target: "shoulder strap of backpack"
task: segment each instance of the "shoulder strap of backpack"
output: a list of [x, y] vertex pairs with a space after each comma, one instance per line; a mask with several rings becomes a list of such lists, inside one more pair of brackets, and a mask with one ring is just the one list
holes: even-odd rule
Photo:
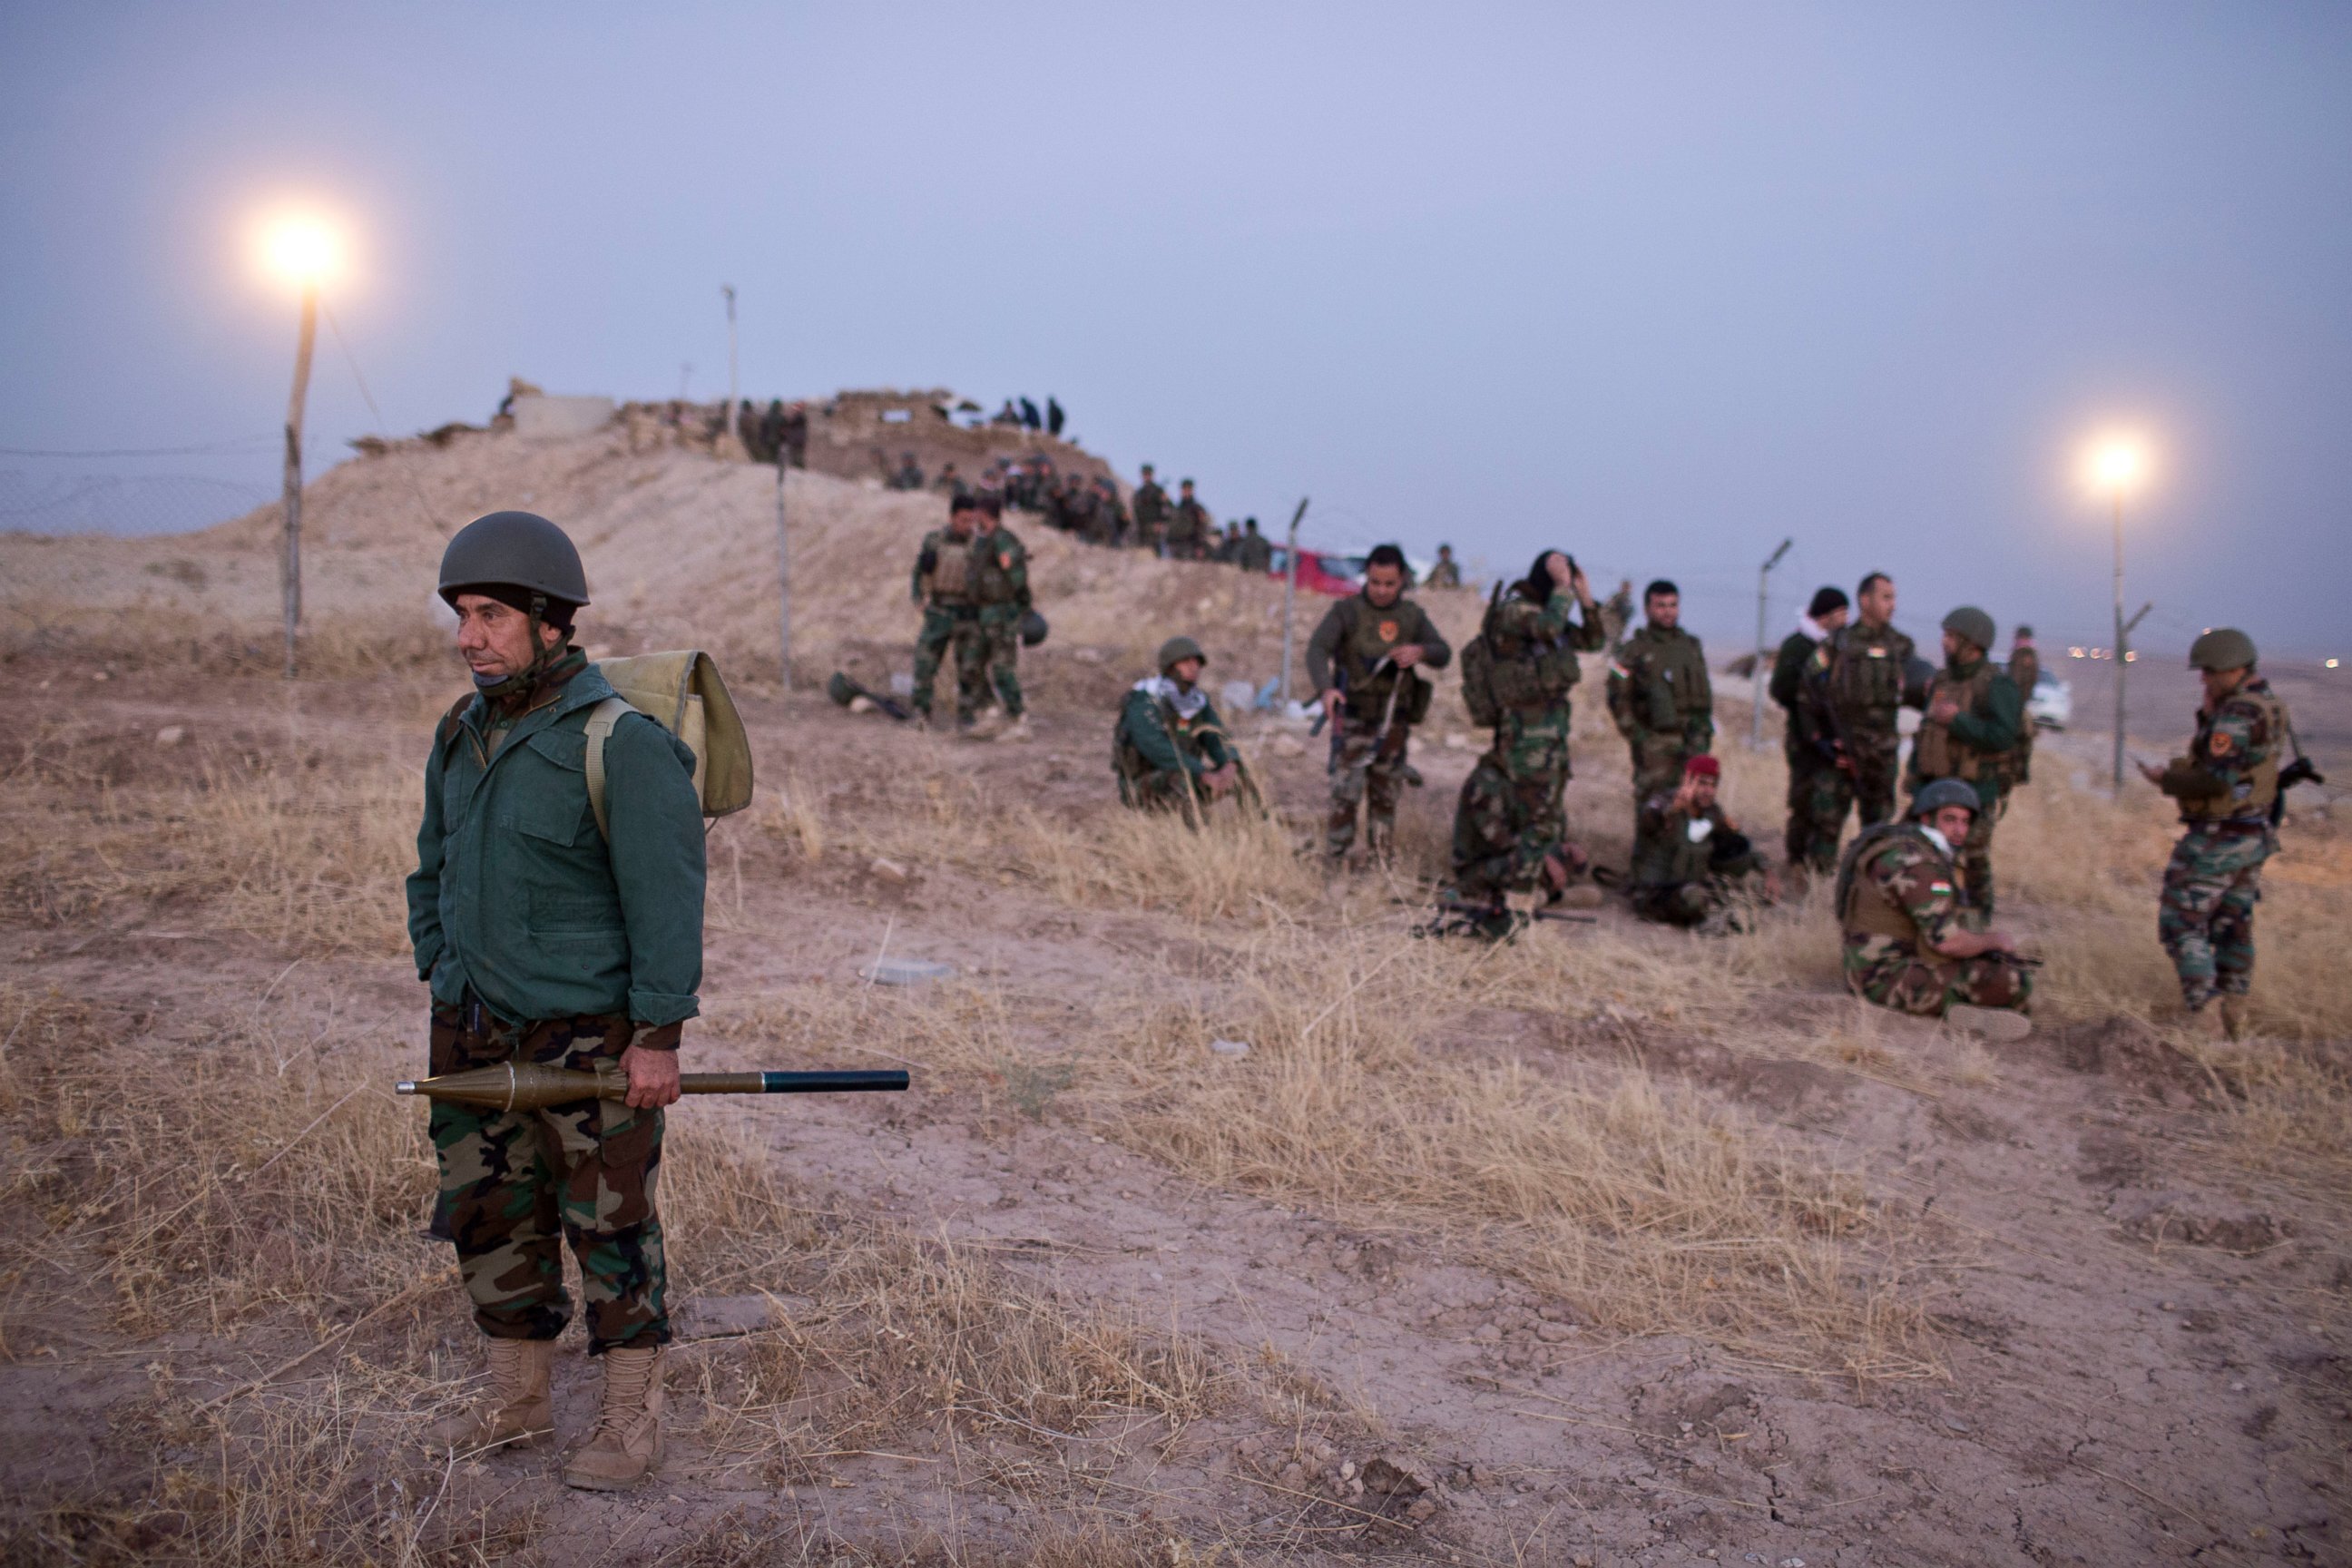
[[436, 747], [445, 746], [455, 735], [465, 713], [476, 699], [474, 693], [468, 693], [457, 700], [436, 726]]
[[585, 747], [583, 758], [587, 793], [600, 836], [609, 841], [609, 831], [605, 793], [604, 752], [610, 737], [621, 716], [637, 710], [623, 698], [615, 696], [600, 700], [591, 710], [584, 731]]

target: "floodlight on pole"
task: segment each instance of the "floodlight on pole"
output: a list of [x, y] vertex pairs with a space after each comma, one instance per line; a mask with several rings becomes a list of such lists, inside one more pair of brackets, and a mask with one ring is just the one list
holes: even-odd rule
[[311, 215], [289, 215], [271, 222], [260, 234], [260, 252], [265, 269], [299, 289], [300, 299], [296, 363], [284, 430], [283, 488], [284, 530], [281, 560], [281, 584], [286, 678], [291, 679], [296, 675], [298, 635], [301, 610], [300, 575], [301, 438], [321, 285], [341, 263], [341, 239], [331, 224]]
[[2083, 476], [2093, 491], [2109, 501], [2113, 539], [2113, 654], [2115, 704], [2111, 789], [2119, 796], [2123, 786], [2126, 752], [2126, 674], [2130, 657], [2126, 637], [2139, 617], [2126, 621], [2125, 614], [2123, 510], [2125, 496], [2144, 483], [2150, 465], [2147, 447], [2138, 437], [2116, 432], [2095, 440], [2084, 456]]

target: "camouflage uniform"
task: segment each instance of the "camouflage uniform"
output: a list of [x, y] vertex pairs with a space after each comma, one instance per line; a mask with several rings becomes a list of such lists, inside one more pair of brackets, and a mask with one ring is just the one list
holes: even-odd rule
[[957, 670], [957, 720], [970, 725], [992, 689], [1009, 717], [1018, 718], [1025, 708], [1017, 673], [1019, 620], [1031, 605], [1024, 550], [1009, 530], [998, 527], [977, 530], [967, 542], [944, 527], [925, 535], [911, 578], [911, 594], [926, 608], [916, 645], [912, 704], [927, 718], [931, 712], [933, 687], [943, 655], [952, 648]]
[[1196, 783], [1201, 773], [1221, 768], [1234, 758], [1225, 727], [1203, 689], [1182, 689], [1171, 677], [1162, 676], [1138, 682], [1126, 695], [1113, 737], [1113, 767], [1119, 780], [1121, 803], [1135, 808], [1181, 810], [1192, 805], [1206, 805], [1209, 796]]
[[1833, 732], [1829, 730], [1809, 675], [1818, 666], [1820, 650], [1826, 642], [1808, 620], [1805, 628], [1791, 634], [1780, 646], [1769, 681], [1769, 696], [1785, 710], [1784, 755], [1789, 777], [1784, 854], [1788, 863], [1822, 873], [1834, 871], [1843, 821], [1853, 799], [1852, 778], [1838, 763]]
[[2254, 960], [2252, 924], [2263, 865], [2277, 846], [2272, 814], [2289, 722], [2285, 710], [2265, 679], [2253, 674], [2209, 714], [2200, 712], [2197, 737], [2189, 756], [2174, 760], [2164, 773], [2159, 787], [2179, 801], [2185, 828], [2165, 870], [2158, 921], [2159, 940], [2177, 972], [2184, 1001], [2192, 1011], [2204, 1006], [2215, 994], [2245, 995], [2250, 987]]
[[1750, 841], [1738, 829], [1717, 804], [1696, 815], [1675, 805], [1674, 791], [1654, 795], [1637, 809], [1638, 828], [1629, 897], [1635, 913], [1648, 921], [1687, 927], [1698, 925], [1727, 904], [1738, 880], [1761, 868]]
[[1921, 828], [1910, 824], [1879, 826], [1865, 832], [1847, 852], [1840, 878], [1839, 902], [1843, 936], [1843, 968], [1848, 989], [1869, 1001], [1911, 1015], [1939, 1018], [1954, 1004], [2029, 1011], [2031, 973], [1999, 952], [1959, 960], [1942, 957], [1933, 947], [1948, 939], [1963, 906], [1954, 858]]
[[1143, 548], [1158, 551], [1165, 536], [1170, 507], [1165, 490], [1154, 480], [1147, 480], [1134, 491], [1132, 501], [1133, 542]]
[[1273, 551], [1271, 543], [1261, 531], [1253, 525], [1245, 528], [1236, 550], [1235, 563], [1245, 573], [1265, 574], [1271, 571]]
[[[536, 1111], [501, 1111], [441, 1101], [432, 1103], [429, 1126], [439, 1164], [441, 1202], [478, 1328], [493, 1338], [552, 1340], [570, 1321], [571, 1304], [562, 1279], [562, 1246], [567, 1241], [580, 1264], [592, 1354], [624, 1343], [662, 1344], [669, 1340], [662, 1226], [654, 1203], [665, 1120], [660, 1109], [633, 1110], [618, 1100], [598, 1099]], [[478, 1005], [434, 1008], [430, 1036], [431, 1071], [436, 1075], [515, 1061], [589, 1071], [617, 1063], [634, 1033], [626, 1015], [570, 1017], [508, 1026]]]
[[1572, 619], [1578, 604], [1568, 588], [1556, 588], [1541, 606], [1515, 593], [1495, 601], [1479, 634], [1491, 661], [1483, 673], [1494, 711], [1493, 744], [1467, 778], [1459, 795], [1453, 833], [1453, 860], [1457, 889], [1474, 901], [1532, 888], [1543, 859], [1568, 840], [1562, 795], [1570, 776], [1570, 691], [1581, 677], [1575, 652], [1599, 650], [1604, 639], [1600, 616], [1592, 611]]
[[1427, 585], [1433, 587], [1459, 588], [1462, 584], [1459, 564], [1449, 558], [1438, 560], [1432, 567], [1427, 581]]
[[1207, 510], [1196, 499], [1186, 497], [1176, 504], [1165, 525], [1166, 555], [1171, 559], [1191, 560], [1209, 558], [1215, 531], [1213, 521]]
[[[1822, 642], [1807, 677], [1816, 695], [1816, 710], [1849, 760], [1852, 769], [1843, 791], [1858, 809], [1860, 826], [1866, 828], [1894, 816], [1901, 742], [1896, 721], [1906, 690], [1906, 669], [1916, 653], [1913, 640], [1889, 625], [1856, 623]], [[1844, 812], [1841, 804], [1834, 822], [1843, 830]]]
[[1994, 908], [1994, 884], [1990, 853], [1995, 824], [2004, 809], [2019, 753], [2022, 707], [2015, 684], [1996, 666], [1981, 657], [1966, 664], [1951, 663], [1936, 676], [1927, 694], [1928, 708], [1945, 694], [1954, 698], [1959, 711], [1948, 724], [1924, 719], [1915, 740], [1906, 783], [1912, 794], [1935, 778], [1956, 777], [1973, 785], [1979, 802], [1967, 841], [1958, 847], [1958, 861], [1968, 905], [1974, 919], [1989, 921]]
[[1625, 642], [1610, 668], [1606, 697], [1612, 720], [1631, 748], [1637, 837], [1642, 804], [1662, 791], [1670, 795], [1679, 785], [1687, 758], [1710, 752], [1714, 730], [1711, 684], [1699, 639], [1677, 626], [1670, 629], [1646, 625]]
[[[1400, 672], [1391, 666], [1372, 674], [1391, 650], [1404, 644], [1422, 647], [1426, 669], [1443, 669], [1453, 657], [1450, 646], [1420, 606], [1402, 595], [1388, 608], [1374, 607], [1361, 592], [1334, 604], [1311, 637], [1307, 653], [1307, 673], [1318, 692], [1339, 687], [1347, 694], [1339, 713], [1332, 720], [1330, 812], [1327, 821], [1326, 849], [1334, 859], [1345, 855], [1355, 839], [1360, 806], [1364, 812], [1371, 848], [1384, 854], [1393, 839], [1395, 812], [1409, 773], [1407, 752], [1410, 729], [1426, 705], [1429, 684], [1420, 678], [1402, 688]], [[1384, 712], [1391, 714], [1385, 741], [1379, 736]]]

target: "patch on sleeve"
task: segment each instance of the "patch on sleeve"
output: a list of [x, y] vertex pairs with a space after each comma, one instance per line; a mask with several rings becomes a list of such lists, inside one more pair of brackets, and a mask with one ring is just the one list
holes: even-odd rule
[[2216, 729], [2209, 738], [2209, 750], [2214, 757], [2225, 757], [2233, 753], [2236, 748], [2236, 742], [2228, 731]]

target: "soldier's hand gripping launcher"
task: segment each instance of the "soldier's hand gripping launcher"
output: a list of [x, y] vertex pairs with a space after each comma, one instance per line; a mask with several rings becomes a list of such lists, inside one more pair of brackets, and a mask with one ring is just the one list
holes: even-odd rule
[[[394, 1092], [497, 1110], [539, 1110], [590, 1099], [624, 1100], [628, 1092], [627, 1075], [615, 1064], [604, 1064], [592, 1072], [512, 1062], [394, 1084]], [[910, 1077], [904, 1069], [830, 1069], [826, 1070], [688, 1073], [679, 1076], [681, 1094], [757, 1094], [907, 1090]]]

